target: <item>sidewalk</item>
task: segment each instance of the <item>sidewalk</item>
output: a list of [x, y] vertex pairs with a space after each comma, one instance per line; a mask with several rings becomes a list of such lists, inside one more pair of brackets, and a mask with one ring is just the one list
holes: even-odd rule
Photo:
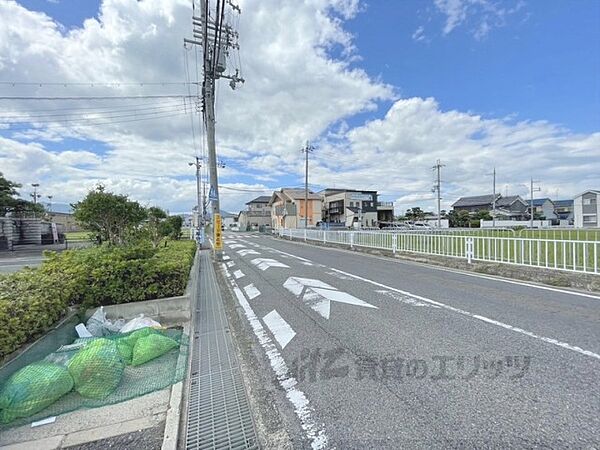
[[209, 250], [202, 250], [200, 260], [200, 277], [198, 293], [192, 306], [192, 338], [190, 355], [191, 361], [190, 376], [187, 381], [184, 410], [181, 417], [184, 421], [184, 431], [180, 448], [193, 449], [221, 449], [230, 448], [251, 449], [258, 448], [258, 441], [235, 349], [231, 337], [224, 306]]

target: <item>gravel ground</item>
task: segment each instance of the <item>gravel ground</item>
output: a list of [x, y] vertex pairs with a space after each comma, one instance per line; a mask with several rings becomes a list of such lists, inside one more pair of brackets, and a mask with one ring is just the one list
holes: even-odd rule
[[77, 446], [67, 447], [72, 450], [92, 450], [115, 449], [131, 450], [136, 449], [153, 450], [157, 450], [161, 449], [165, 426], [164, 422], [158, 426], [151, 428], [96, 441]]

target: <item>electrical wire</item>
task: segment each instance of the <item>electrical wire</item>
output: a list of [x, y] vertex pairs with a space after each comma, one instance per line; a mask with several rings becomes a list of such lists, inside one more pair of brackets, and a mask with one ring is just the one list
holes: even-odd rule
[[171, 95], [149, 95], [127, 96], [84, 96], [62, 97], [46, 97], [24, 96], [0, 96], [0, 100], [23, 100], [27, 101], [31, 100], [40, 101], [53, 101], [98, 100], [118, 100], [141, 99], [150, 99], [173, 98], [188, 98], [188, 96], [179, 94], [175, 94]]
[[5, 123], [33, 123], [37, 124], [50, 123], [66, 123], [82, 121], [115, 119], [135, 117], [143, 117], [160, 114], [175, 112], [182, 112], [187, 113], [186, 109], [181, 105], [176, 105], [163, 108], [157, 111], [152, 111], [137, 113], [118, 114], [106, 115], [102, 117], [87, 117], [55, 119], [29, 119], [25, 118], [5, 121]]
[[134, 86], [144, 87], [145, 86], [184, 86], [190, 84], [190, 82], [30, 82], [8, 81], [0, 81], [0, 85], [7, 86], [36, 86], [40, 87], [47, 86], [62, 86], [66, 87], [71, 86], [79, 86], [98, 87], [102, 86], [107, 87]]
[[7, 115], [0, 115], [0, 121], [5, 120], [17, 120], [21, 118], [29, 119], [33, 118], [60, 117], [72, 117], [78, 114], [86, 115], [95, 114], [112, 114], [130, 112], [141, 112], [155, 110], [160, 110], [168, 108], [183, 106], [185, 109], [185, 104], [178, 101], [174, 102], [170, 102], [159, 106], [148, 106], [132, 108], [119, 108], [106, 111], [91, 111], [76, 113], [41, 114], [33, 113], [23, 113]]
[[[124, 120], [111, 121], [94, 123], [83, 123], [67, 125], [54, 123], [40, 128], [47, 129], [56, 129], [58, 128], [63, 129], [68, 127], [73, 128], [92, 126], [115, 125], [125, 123], [135, 122], [149, 120], [168, 118], [184, 115], [187, 114], [182, 110], [176, 113], [163, 115], [157, 115], [149, 117], [139, 118]], [[32, 130], [37, 130], [37, 128], [30, 126], [24, 127], [11, 127], [12, 131], [21, 129]]]

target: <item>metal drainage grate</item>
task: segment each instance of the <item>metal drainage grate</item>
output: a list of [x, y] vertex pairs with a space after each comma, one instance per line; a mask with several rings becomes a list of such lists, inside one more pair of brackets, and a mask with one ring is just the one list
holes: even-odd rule
[[186, 442], [186, 449], [255, 449], [259, 448], [256, 434], [250, 409], [234, 347], [228, 329], [228, 325], [214, 270], [207, 250], [201, 253], [199, 289], [195, 299], [193, 318], [194, 333], [191, 354], [191, 371], [189, 379]]

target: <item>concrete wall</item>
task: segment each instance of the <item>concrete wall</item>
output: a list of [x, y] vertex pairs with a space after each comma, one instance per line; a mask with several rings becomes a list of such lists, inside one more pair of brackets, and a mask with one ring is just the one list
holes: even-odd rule
[[[515, 227], [519, 226], [526, 227], [530, 227], [530, 220], [524, 221], [502, 220], [495, 220], [495, 227]], [[533, 228], [547, 228], [551, 227], [551, 221], [547, 220], [533, 220]], [[493, 221], [480, 220], [480, 228], [489, 228], [493, 227]]]

